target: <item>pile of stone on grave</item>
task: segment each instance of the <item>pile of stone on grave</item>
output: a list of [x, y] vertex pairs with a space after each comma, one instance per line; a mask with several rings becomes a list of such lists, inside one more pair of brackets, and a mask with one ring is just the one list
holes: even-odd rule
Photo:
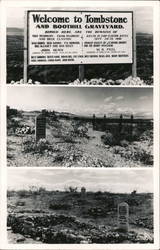
[[16, 135], [27, 134], [32, 134], [36, 131], [34, 129], [27, 125], [24, 125], [21, 127], [16, 128], [15, 133]]
[[119, 231], [115, 229], [114, 230], [109, 227], [105, 226], [98, 226], [91, 223], [82, 222], [73, 216], [67, 216], [62, 214], [58, 215], [38, 215], [40, 216], [35, 215], [31, 216], [10, 214], [8, 218], [7, 226], [11, 228], [13, 233], [20, 234], [24, 236], [24, 242], [26, 237], [45, 243], [65, 243], [63, 244], [71, 243], [69, 244], [76, 243], [88, 244], [91, 243], [113, 243], [132, 242], [136, 243], [141, 242], [146, 243], [150, 243], [154, 240], [145, 235], [140, 235], [135, 232], [127, 232], [129, 233]]

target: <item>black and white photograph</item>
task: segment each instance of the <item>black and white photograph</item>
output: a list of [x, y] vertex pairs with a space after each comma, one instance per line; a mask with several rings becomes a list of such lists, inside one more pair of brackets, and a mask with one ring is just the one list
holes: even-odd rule
[[12, 85], [31, 84], [37, 85], [44, 84], [48, 84], [52, 85], [56, 84], [63, 85], [98, 85], [149, 86], [153, 86], [153, 10], [152, 6], [142, 6], [101, 8], [101, 5], [96, 8], [90, 8], [55, 8], [19, 8], [7, 8], [7, 28], [6, 32], [7, 40], [7, 83]]
[[79, 1], [61, 0], [0, 0], [0, 147], [0, 249], [7, 250], [160, 250], [160, 244], [160, 181], [160, 167], [159, 163], [160, 143], [159, 123], [160, 113], [160, 86], [159, 82], [160, 76], [160, 2], [156, 0], [147, 1], [119, 0], [83, 0]]
[[42, 87], [38, 88], [32, 87], [27, 88], [14, 86], [14, 88], [9, 88], [7, 96], [7, 162], [8, 166], [20, 167], [24, 166], [83, 167], [109, 168], [114, 167], [153, 167], [153, 90], [150, 88], [109, 88], [81, 87], [77, 88], [73, 87]]
[[15, 169], [8, 169], [7, 211], [8, 209], [7, 223], [8, 239], [9, 243], [34, 244], [40, 244], [44, 243], [49, 244], [118, 244], [122, 243], [127, 244], [149, 244], [154, 242], [153, 229], [153, 178], [151, 170], [104, 170], [98, 171], [92, 169], [83, 171], [75, 169], [61, 170], [57, 169], [51, 170], [42, 169], [38, 171], [34, 169], [30, 170], [26, 169], [20, 169], [16, 172]]

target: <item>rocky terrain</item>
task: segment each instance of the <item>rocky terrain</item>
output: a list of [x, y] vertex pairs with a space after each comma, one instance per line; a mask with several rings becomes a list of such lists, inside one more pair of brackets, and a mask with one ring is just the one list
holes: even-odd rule
[[[48, 191], [42, 188], [33, 191], [33, 186], [31, 191], [24, 190], [14, 191], [8, 191], [8, 219], [7, 223], [8, 227], [8, 240], [13, 243], [53, 243], [51, 244], [60, 243], [71, 244], [75, 243], [79, 244], [104, 243], [104, 244], [111, 243], [153, 243], [153, 221], [152, 194], [140, 194], [133, 192], [130, 194], [118, 194], [106, 192], [86, 192], [85, 197], [82, 197], [80, 192], [76, 189], [71, 188], [66, 191]], [[123, 200], [129, 204], [129, 232], [124, 232], [117, 227], [117, 203]]]
[[79, 120], [75, 120], [70, 117], [69, 119], [52, 116], [48, 116], [46, 128], [46, 139], [40, 139], [36, 144], [35, 137], [35, 115], [30, 113], [26, 114], [24, 113], [19, 116], [14, 116], [8, 117], [8, 129], [7, 152], [8, 166], [48, 166], [79, 167], [143, 167], [141, 166], [150, 167], [153, 165], [153, 129], [151, 123], [150, 125], [140, 124], [133, 127], [133, 134], [131, 139], [130, 134], [130, 125], [124, 125], [123, 131], [119, 133], [118, 125], [111, 124], [103, 131], [93, 129], [92, 123]]

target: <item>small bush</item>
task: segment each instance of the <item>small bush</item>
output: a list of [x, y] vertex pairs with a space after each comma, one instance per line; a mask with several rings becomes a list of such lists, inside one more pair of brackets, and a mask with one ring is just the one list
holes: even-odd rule
[[99, 207], [91, 207], [93, 208], [89, 208], [87, 212], [88, 215], [94, 217], [94, 218], [99, 217], [104, 217], [105, 216], [107, 211], [106, 210], [106, 209]]
[[64, 203], [51, 203], [49, 206], [50, 209], [57, 210], [66, 210], [71, 209], [71, 205]]
[[25, 206], [26, 203], [23, 201], [18, 201], [17, 203], [16, 201], [16, 206]]
[[15, 196], [15, 193], [17, 193], [13, 190], [8, 190], [7, 193], [7, 197], [11, 197]]
[[104, 144], [106, 144], [110, 146], [115, 145], [116, 144], [116, 140], [114, 136], [113, 137], [112, 133], [108, 132], [106, 132], [106, 134], [101, 136], [101, 138]]
[[37, 152], [42, 154], [45, 150], [51, 150], [52, 149], [49, 143], [46, 139], [41, 139], [37, 142], [36, 147], [36, 151], [39, 151]]
[[19, 197], [21, 198], [25, 198], [29, 196], [29, 192], [26, 190], [21, 190], [17, 191]]
[[28, 153], [29, 153], [29, 152], [42, 154], [46, 151], [52, 151], [52, 148], [48, 141], [45, 139], [41, 139], [36, 143], [34, 139], [32, 138], [28, 139], [28, 138], [24, 141], [23, 142], [23, 152]]
[[34, 139], [32, 138], [28, 138], [24, 140], [23, 139], [22, 151], [26, 153], [33, 152], [35, 152], [36, 148], [36, 144]]

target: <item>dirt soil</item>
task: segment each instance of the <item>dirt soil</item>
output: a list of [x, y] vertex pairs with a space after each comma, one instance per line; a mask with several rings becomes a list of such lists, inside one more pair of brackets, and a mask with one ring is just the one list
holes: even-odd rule
[[[124, 140], [117, 145], [105, 142], [101, 139], [107, 134], [104, 132], [93, 130], [91, 125], [87, 123], [79, 124], [75, 121], [62, 119], [54, 122], [52, 119], [48, 119], [46, 134], [46, 145], [39, 145], [37, 152], [36, 150], [34, 134], [19, 134], [8, 129], [7, 152], [8, 166], [38, 166], [73, 167], [146, 167], [152, 167], [153, 163], [153, 146], [151, 141], [150, 134], [147, 138], [131, 142]], [[34, 127], [34, 122], [29, 119], [24, 118], [20, 121], [21, 127], [23, 123], [31, 127]]]

